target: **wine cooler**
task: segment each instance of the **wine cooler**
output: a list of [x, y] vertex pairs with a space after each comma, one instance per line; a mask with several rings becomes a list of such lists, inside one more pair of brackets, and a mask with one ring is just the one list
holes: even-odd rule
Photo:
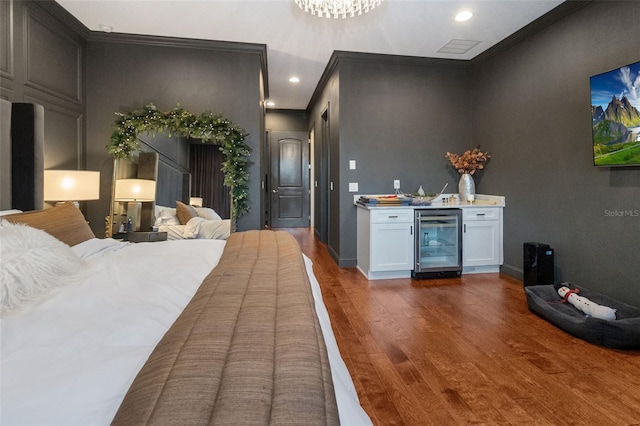
[[462, 248], [461, 209], [415, 209], [415, 264], [412, 274], [413, 278], [428, 278], [460, 275], [462, 271]]

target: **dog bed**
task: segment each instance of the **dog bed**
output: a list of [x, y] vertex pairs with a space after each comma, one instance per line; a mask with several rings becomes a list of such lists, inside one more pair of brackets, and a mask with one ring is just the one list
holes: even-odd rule
[[570, 283], [561, 283], [572, 289], [579, 288], [579, 294], [600, 305], [607, 306], [616, 310], [616, 320], [603, 320], [586, 315], [575, 307], [568, 303], [562, 303], [563, 299], [559, 295], [554, 285], [537, 285], [524, 287], [527, 303], [530, 310], [561, 329], [575, 336], [591, 343], [617, 349], [640, 349], [640, 308], [622, 302], [601, 294]]

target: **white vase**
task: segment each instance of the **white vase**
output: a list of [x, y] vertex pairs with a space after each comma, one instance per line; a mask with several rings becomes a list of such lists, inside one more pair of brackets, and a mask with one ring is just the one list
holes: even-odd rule
[[467, 202], [468, 200], [467, 195], [475, 195], [475, 183], [473, 179], [472, 175], [468, 174], [469, 173], [465, 173], [461, 175], [458, 185], [458, 194], [461, 202]]

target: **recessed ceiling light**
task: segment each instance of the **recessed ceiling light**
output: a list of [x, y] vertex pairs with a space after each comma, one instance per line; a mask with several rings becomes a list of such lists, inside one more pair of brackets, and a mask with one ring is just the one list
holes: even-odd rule
[[456, 15], [455, 18], [456, 21], [461, 22], [469, 20], [473, 15], [473, 13], [469, 11], [462, 11]]
[[293, 83], [297, 83], [301, 81], [300, 80], [298, 77], [294, 76], [289, 78], [289, 82]]
[[267, 101], [266, 104], [266, 106], [271, 107], [275, 106], [275, 103], [272, 101]]

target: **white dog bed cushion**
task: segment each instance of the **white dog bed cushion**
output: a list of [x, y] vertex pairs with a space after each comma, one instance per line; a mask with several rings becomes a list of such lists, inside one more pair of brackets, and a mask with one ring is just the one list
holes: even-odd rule
[[[530, 310], [566, 332], [591, 343], [618, 349], [640, 349], [640, 308], [625, 303], [578, 285], [580, 295], [600, 305], [615, 309], [617, 319], [613, 320], [600, 319], [586, 314], [569, 303], [560, 303], [562, 299], [553, 285], [524, 286], [527, 303]], [[561, 284], [575, 290], [576, 285], [569, 283]]]

